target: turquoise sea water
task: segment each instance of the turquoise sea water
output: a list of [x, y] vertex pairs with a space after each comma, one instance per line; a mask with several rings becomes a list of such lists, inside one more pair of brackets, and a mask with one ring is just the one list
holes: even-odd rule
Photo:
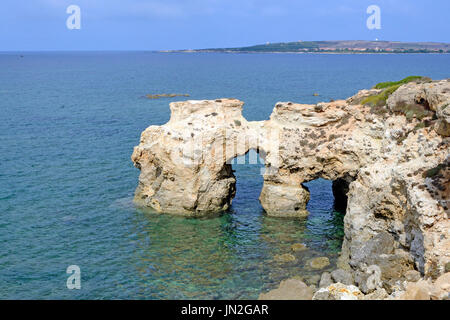
[[[214, 219], [188, 219], [155, 214], [134, 208], [132, 198], [139, 172], [130, 161], [133, 146], [138, 145], [140, 133], [149, 125], [166, 123], [170, 115], [168, 102], [187, 98], [150, 100], [142, 97], [146, 94], [165, 93], [189, 93], [192, 99], [239, 98], [245, 102], [244, 115], [249, 120], [267, 119], [277, 101], [315, 102], [347, 97], [380, 81], [400, 79], [409, 75], [425, 75], [436, 79], [450, 77], [450, 55], [360, 55], [226, 54], [164, 54], [140, 52], [98, 52], [88, 53], [0, 53], [0, 299], [152, 299], [205, 298], [209, 299], [256, 298], [260, 292], [275, 287], [285, 278], [299, 276], [311, 281], [311, 276], [321, 273], [305, 269], [305, 261], [311, 257], [328, 256], [334, 265], [342, 239], [342, 213], [334, 212], [330, 181], [318, 180], [309, 183], [312, 198], [308, 206], [311, 215], [306, 219], [276, 219], [265, 216], [257, 199], [262, 185], [259, 165], [234, 165], [237, 178], [237, 194], [230, 212]], [[292, 243], [305, 243], [311, 250], [297, 254], [297, 262], [288, 264], [274, 263], [274, 256], [288, 252]], [[81, 267], [81, 290], [67, 290], [65, 268], [74, 264]]]

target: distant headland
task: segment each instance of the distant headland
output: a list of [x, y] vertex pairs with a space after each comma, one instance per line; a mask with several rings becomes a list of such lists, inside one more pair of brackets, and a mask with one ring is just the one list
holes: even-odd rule
[[450, 53], [450, 43], [428, 42], [410, 42], [386, 41], [342, 40], [344, 41], [305, 41], [287, 42], [269, 43], [243, 47], [225, 48], [194, 49], [174, 50], [165, 50], [160, 52], [215, 52], [238, 53]]

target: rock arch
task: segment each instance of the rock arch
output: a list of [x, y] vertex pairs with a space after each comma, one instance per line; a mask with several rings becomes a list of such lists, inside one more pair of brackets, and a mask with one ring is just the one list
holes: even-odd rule
[[303, 216], [307, 214], [306, 205], [309, 199], [309, 192], [302, 184], [320, 177], [331, 180], [356, 176], [361, 162], [355, 150], [344, 148], [346, 139], [351, 136], [354, 119], [346, 118], [347, 112], [341, 109], [346, 105], [344, 101], [321, 105], [322, 110], [316, 110], [313, 106], [289, 103], [277, 103], [269, 121], [248, 122], [242, 115], [243, 102], [233, 99], [220, 99], [213, 101], [191, 101], [171, 103], [171, 118], [167, 124], [159, 127], [151, 126], [142, 133], [140, 145], [135, 148], [132, 158], [136, 166], [141, 169], [141, 173], [135, 199], [137, 203], [162, 212], [192, 216], [202, 216], [226, 210], [230, 205], [235, 193], [235, 178], [231, 169], [230, 160], [238, 156], [244, 155], [252, 148], [264, 154], [266, 169], [260, 201], [267, 214], [275, 216]]
[[[136, 203], [162, 212], [188, 216], [205, 216], [228, 209], [235, 194], [235, 179], [229, 161], [254, 149], [264, 152], [266, 169], [260, 201], [269, 216], [305, 216], [309, 193], [301, 184], [319, 178], [335, 181], [335, 192], [343, 195], [348, 187], [348, 204], [344, 221], [345, 236], [340, 261], [341, 266], [363, 271], [367, 265], [376, 264], [380, 266], [384, 281], [397, 278], [408, 269], [414, 268], [433, 278], [448, 269], [450, 243], [449, 198], [449, 133], [442, 129], [449, 124], [448, 110], [450, 81], [443, 81], [423, 84], [410, 84], [400, 87], [387, 101], [387, 106], [375, 109], [357, 104], [365, 97], [379, 93], [379, 90], [364, 90], [349, 99], [311, 105], [297, 104], [289, 102], [277, 103], [269, 120], [249, 122], [242, 115], [243, 102], [233, 99], [175, 102], [170, 104], [171, 116], [169, 122], [161, 126], [151, 126], [142, 133], [140, 143], [134, 150], [132, 160], [141, 173], [135, 195]], [[401, 113], [402, 106], [415, 103], [419, 96], [427, 102], [433, 115], [424, 125], [420, 120]]]

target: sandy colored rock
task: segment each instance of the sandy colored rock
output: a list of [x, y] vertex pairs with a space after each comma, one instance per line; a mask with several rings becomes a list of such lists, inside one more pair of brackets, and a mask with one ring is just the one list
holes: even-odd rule
[[405, 277], [408, 282], [416, 282], [420, 280], [421, 276], [419, 272], [415, 270], [410, 270], [405, 273]]
[[427, 281], [423, 280], [420, 281], [416, 283], [408, 283], [405, 290], [404, 295], [400, 296], [400, 300], [430, 300], [431, 286]]
[[258, 300], [311, 300], [313, 296], [314, 292], [313, 288], [309, 287], [303, 282], [299, 280], [295, 279], [289, 279], [281, 282], [279, 288], [270, 291], [266, 293], [261, 293]]
[[326, 257], [316, 257], [318, 258], [314, 258], [307, 261], [307, 266], [311, 267], [313, 269], [322, 269], [330, 265], [330, 262], [328, 258]]
[[388, 294], [386, 290], [384, 288], [380, 288], [368, 294], [364, 296], [363, 296], [362, 300], [384, 300], [388, 298]]
[[450, 300], [450, 272], [442, 275], [438, 278], [436, 280], [433, 285], [431, 289], [431, 293], [430, 294], [432, 299], [437, 300]]
[[307, 248], [304, 244], [298, 243], [294, 243], [296, 244], [291, 245], [291, 250], [295, 252], [302, 251], [308, 250], [307, 249]]
[[296, 257], [291, 254], [287, 253], [283, 254], [276, 255], [274, 256], [274, 260], [277, 262], [284, 263], [291, 262], [295, 262], [297, 260]]

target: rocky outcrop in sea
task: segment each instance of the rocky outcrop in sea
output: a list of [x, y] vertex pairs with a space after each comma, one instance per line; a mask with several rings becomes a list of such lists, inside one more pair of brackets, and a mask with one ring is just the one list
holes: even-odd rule
[[[171, 117], [167, 125], [151, 126], [142, 133], [140, 144], [133, 150], [132, 161], [141, 171], [135, 197], [136, 204], [164, 213], [196, 217], [212, 215], [229, 208], [235, 193], [235, 180], [230, 161], [254, 148], [265, 161], [264, 183], [260, 197], [261, 204], [268, 215], [282, 217], [303, 217], [308, 214], [306, 207], [309, 200], [309, 190], [302, 184], [318, 178], [332, 180], [335, 199], [347, 207], [344, 222], [345, 236], [339, 261], [339, 269], [349, 273], [352, 281], [340, 272], [345, 284], [335, 280], [315, 293], [316, 297], [349, 297], [357, 292], [353, 287], [345, 289], [350, 293], [336, 295], [329, 286], [339, 282], [342, 286], [356, 285], [363, 298], [372, 293], [374, 297], [383, 298], [413, 295], [414, 288], [426, 286], [419, 281], [429, 281], [428, 297], [449, 297], [441, 293], [433, 295], [433, 282], [442, 281], [447, 289], [450, 258], [450, 167], [449, 143], [450, 129], [450, 80], [433, 81], [425, 78], [417, 78], [407, 82], [381, 84], [373, 89], [360, 91], [348, 99], [311, 105], [288, 102], [277, 102], [268, 121], [247, 121], [242, 115], [243, 102], [233, 99], [174, 102], [170, 104]], [[418, 272], [417, 282], [407, 281], [406, 276]]]

